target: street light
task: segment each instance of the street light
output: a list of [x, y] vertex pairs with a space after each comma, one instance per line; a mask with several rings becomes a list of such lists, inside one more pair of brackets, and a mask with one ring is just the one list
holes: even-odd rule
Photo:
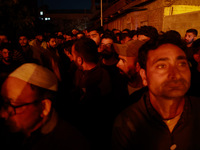
[[100, 1], [101, 9], [101, 26], [103, 26], [103, 13], [102, 4], [102, 0]]

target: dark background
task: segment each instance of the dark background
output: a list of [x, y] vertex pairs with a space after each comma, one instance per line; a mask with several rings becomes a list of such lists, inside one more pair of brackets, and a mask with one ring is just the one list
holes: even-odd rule
[[90, 9], [91, 5], [91, 0], [38, 0], [38, 6], [44, 5], [48, 5], [48, 8], [51, 9]]

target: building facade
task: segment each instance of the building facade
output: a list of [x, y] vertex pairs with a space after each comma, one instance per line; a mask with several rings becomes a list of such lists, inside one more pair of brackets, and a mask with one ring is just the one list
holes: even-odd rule
[[[124, 0], [120, 0], [113, 8], [111, 7], [104, 11], [104, 29], [112, 29], [114, 28], [122, 30], [126, 28], [133, 30], [137, 30], [137, 28], [144, 25], [148, 25], [153, 26], [157, 28], [159, 32], [162, 31], [175, 30], [180, 33], [183, 38], [186, 30], [190, 28], [194, 28], [200, 31], [200, 1], [194, 0], [129, 0], [131, 1]], [[113, 12], [114, 7], [115, 9]]]

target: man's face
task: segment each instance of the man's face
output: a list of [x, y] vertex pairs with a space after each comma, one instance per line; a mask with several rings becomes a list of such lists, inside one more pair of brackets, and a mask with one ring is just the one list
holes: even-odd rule
[[43, 40], [43, 36], [41, 35], [37, 35], [36, 38], [38, 41], [42, 42]]
[[0, 35], [0, 43], [7, 43], [8, 41], [7, 36], [5, 35]]
[[121, 40], [121, 44], [127, 43], [127, 42], [131, 40], [131, 38], [127, 36], [126, 36], [124, 40]]
[[5, 119], [5, 122], [12, 132], [22, 132], [26, 133], [31, 131], [34, 130], [41, 120], [42, 106], [38, 103], [32, 103], [37, 101], [36, 92], [31, 88], [30, 84], [28, 84], [24, 81], [21, 80], [14, 77], [8, 77], [6, 81], [4, 82], [2, 86], [1, 93], [4, 104], [0, 112], [0, 116]]
[[88, 34], [90, 39], [94, 40], [97, 45], [101, 44], [100, 43], [100, 37], [99, 33], [95, 30], [91, 31], [90, 30], [89, 34]]
[[186, 57], [185, 53], [178, 47], [174, 45], [170, 44], [163, 44], [155, 50], [148, 51], [148, 55], [146, 67], [146, 71], [147, 72], [142, 75], [141, 71], [144, 69], [141, 69], [140, 73], [143, 80], [143, 85], [148, 86], [149, 90], [150, 96], [159, 97], [161, 97], [167, 99], [176, 98], [184, 96], [185, 94], [188, 90], [190, 86], [190, 78], [191, 76], [190, 71]]
[[101, 42], [100, 46], [99, 51], [102, 56], [102, 57], [106, 59], [107, 58], [108, 59], [112, 57], [114, 53], [114, 49], [112, 48], [113, 40], [109, 38], [105, 38], [101, 40]]
[[56, 40], [55, 38], [52, 38], [48, 41], [50, 42], [47, 42], [48, 47], [55, 48], [56, 48], [57, 45]]
[[27, 45], [28, 44], [28, 40], [26, 36], [20, 36], [19, 39], [19, 44], [23, 47]]
[[119, 68], [121, 73], [124, 74], [129, 78], [131, 78], [136, 72], [136, 65], [135, 67], [136, 61], [136, 57], [128, 57], [120, 55], [119, 54], [119, 59], [120, 59], [118, 63], [117, 62], [117, 67]]
[[184, 38], [187, 44], [192, 44], [196, 37], [196, 35], [192, 34], [194, 33], [188, 32], [185, 34], [185, 38]]
[[11, 51], [5, 48], [1, 51], [2, 59], [6, 62], [10, 62], [12, 57], [12, 55]]

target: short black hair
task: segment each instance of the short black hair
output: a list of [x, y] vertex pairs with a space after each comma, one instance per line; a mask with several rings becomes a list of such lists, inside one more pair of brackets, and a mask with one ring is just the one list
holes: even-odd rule
[[128, 33], [121, 33], [121, 39], [119, 40], [123, 40], [127, 37], [132, 38], [130, 34]]
[[72, 40], [70, 40], [63, 43], [63, 49], [67, 51], [71, 54], [72, 47], [74, 43], [74, 41]]
[[141, 26], [141, 27], [137, 29], [137, 34], [140, 35], [144, 35], [148, 37], [150, 37], [148, 38], [155, 40], [153, 39], [157, 39], [158, 35], [159, 35], [157, 29], [155, 27], [151, 26]]
[[187, 33], [188, 32], [192, 33], [197, 36], [198, 35], [198, 31], [196, 29], [190, 28], [192, 29], [189, 29], [185, 32]]
[[96, 44], [92, 39], [88, 38], [82, 38], [78, 40], [74, 43], [74, 46], [75, 50], [78, 54], [78, 55], [82, 57], [85, 62], [89, 62], [98, 63], [98, 52], [97, 48], [98, 48]]
[[175, 30], [170, 30], [164, 33], [168, 36], [172, 36], [170, 37], [174, 38], [172, 37], [176, 38], [181, 39], [181, 36], [179, 32]]
[[106, 39], [106, 38], [114, 40], [112, 41], [114, 42], [118, 41], [116, 40], [116, 36], [112, 33], [107, 32], [103, 34], [100, 40], [101, 43], [102, 39]]
[[49, 42], [52, 38], [56, 39], [58, 37], [54, 34], [50, 34], [46, 39], [46, 42]]
[[91, 27], [87, 29], [88, 33], [92, 31], [98, 31], [96, 32], [100, 34], [99, 35], [103, 33], [104, 33], [104, 31], [103, 27]]
[[140, 65], [140, 67], [146, 70], [146, 65], [147, 61], [148, 53], [150, 50], [154, 50], [161, 46], [161, 45], [166, 44], [172, 44], [177, 46], [181, 49], [183, 50], [187, 57], [187, 48], [186, 44], [183, 40], [178, 38], [174, 38], [174, 37], [168, 34], [164, 33], [160, 35], [159, 35], [157, 39], [158, 40], [150, 40], [145, 43], [139, 50], [138, 55], [138, 61]]

